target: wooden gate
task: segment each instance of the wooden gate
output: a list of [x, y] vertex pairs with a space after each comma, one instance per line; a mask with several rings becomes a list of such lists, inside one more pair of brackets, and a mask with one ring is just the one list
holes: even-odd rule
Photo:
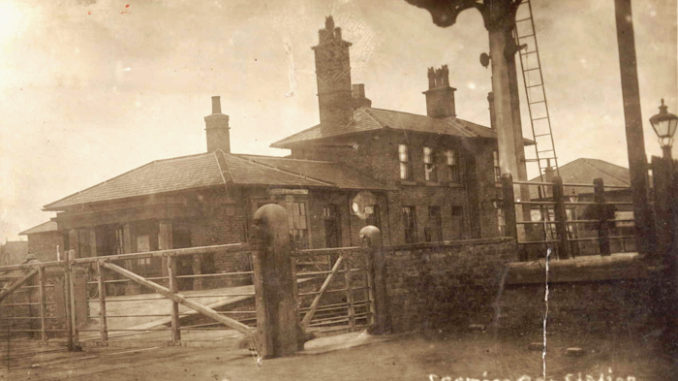
[[374, 299], [372, 289], [373, 280], [369, 270], [369, 253], [367, 248], [355, 247], [303, 250], [292, 254], [297, 282], [299, 288], [296, 293], [300, 321], [303, 328], [314, 333], [324, 333], [353, 331], [363, 329], [374, 322]]

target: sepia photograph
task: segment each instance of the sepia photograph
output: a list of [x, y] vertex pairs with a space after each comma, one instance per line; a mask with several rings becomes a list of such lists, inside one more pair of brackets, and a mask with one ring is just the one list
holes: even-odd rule
[[193, 380], [660, 381], [678, 379], [678, 148], [674, 147], [678, 117], [678, 0], [0, 0], [0, 381]]

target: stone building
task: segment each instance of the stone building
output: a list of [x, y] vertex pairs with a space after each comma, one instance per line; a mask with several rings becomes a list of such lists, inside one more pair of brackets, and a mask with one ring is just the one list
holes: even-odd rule
[[[57, 212], [56, 221], [67, 249], [75, 249], [80, 257], [247, 241], [253, 212], [262, 204], [275, 202], [287, 207], [294, 244], [300, 249], [358, 245], [358, 231], [368, 223], [382, 228], [385, 245], [498, 236], [496, 212], [492, 202], [496, 197], [496, 135], [493, 129], [458, 118], [455, 109], [454, 88], [450, 86], [447, 66], [428, 69], [428, 89], [424, 92], [427, 116], [371, 107], [362, 84], [352, 84], [350, 75], [349, 42], [342, 40], [341, 31], [329, 16], [319, 34], [319, 43], [314, 47], [320, 123], [272, 144], [276, 148], [289, 149], [292, 153], [286, 157], [263, 156], [231, 153], [228, 115], [222, 114], [220, 97], [212, 97], [212, 114], [205, 117], [207, 153], [155, 161], [47, 205], [44, 210]], [[200, 261], [189, 258], [178, 264], [180, 274], [210, 272], [233, 264], [218, 262], [205, 255]], [[151, 275], [164, 271], [158, 259], [147, 259], [134, 265], [138, 271]]]

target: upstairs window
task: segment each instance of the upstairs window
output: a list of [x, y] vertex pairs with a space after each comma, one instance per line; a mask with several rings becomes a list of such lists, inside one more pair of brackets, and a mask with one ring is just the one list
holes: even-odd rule
[[433, 151], [430, 147], [424, 147], [423, 150], [424, 172], [426, 181], [437, 181], [435, 170], [434, 158]]
[[450, 182], [455, 183], [460, 183], [461, 179], [459, 161], [459, 153], [455, 150], [446, 150], [445, 152], [447, 172], [448, 172], [448, 178]]
[[500, 182], [501, 180], [501, 171], [499, 163], [499, 158], [498, 151], [494, 150], [496, 151], [493, 151], [493, 160], [494, 176], [495, 182]]
[[404, 144], [400, 144], [398, 148], [399, 161], [400, 171], [400, 180], [411, 180], [412, 176], [410, 168], [410, 162], [408, 146]]

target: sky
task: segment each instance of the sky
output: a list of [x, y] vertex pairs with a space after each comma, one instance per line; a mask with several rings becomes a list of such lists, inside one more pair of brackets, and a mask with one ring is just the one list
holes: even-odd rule
[[[315, 74], [312, 49], [326, 16], [332, 15], [351, 46], [352, 82], [364, 84], [374, 107], [425, 114], [426, 68], [448, 64], [451, 85], [456, 87], [457, 117], [489, 126], [487, 94], [491, 89], [490, 70], [480, 66], [478, 55], [488, 51], [487, 33], [477, 10], [464, 11], [453, 26], [441, 29], [433, 24], [428, 12], [399, 0], [240, 0], [218, 1], [144, 0], [64, 0], [44, 1], [0, 0], [0, 225], [0, 240], [26, 239], [17, 234], [55, 215], [41, 210], [44, 205], [153, 160], [205, 152], [204, 116], [210, 113], [210, 96], [221, 95], [223, 112], [230, 115], [232, 152], [283, 155], [288, 152], [267, 147], [270, 143], [318, 123]], [[580, 157], [598, 158], [628, 167], [621, 95], [613, 0], [532, 0], [532, 4], [555, 143], [561, 165]], [[670, 111], [678, 115], [678, 85], [676, 0], [633, 0], [632, 5], [645, 140], [648, 156], [661, 154], [648, 120], [664, 97]], [[526, 117], [522, 119], [526, 136], [529, 128]]]

